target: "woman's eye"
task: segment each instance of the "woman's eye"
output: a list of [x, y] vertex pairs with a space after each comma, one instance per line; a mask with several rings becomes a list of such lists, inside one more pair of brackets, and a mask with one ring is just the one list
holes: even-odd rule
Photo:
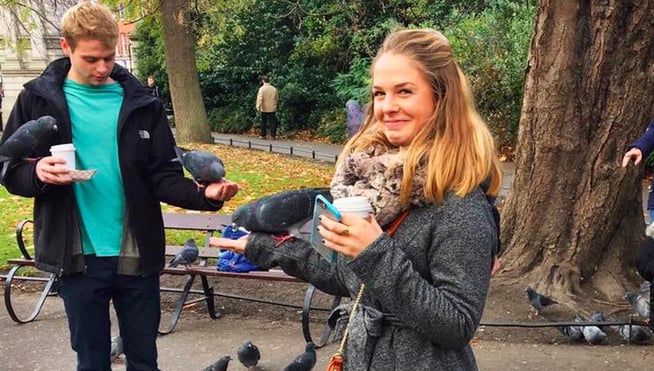
[[384, 93], [380, 91], [375, 91], [374, 93], [373, 91], [373, 95], [374, 97], [383, 96], [384, 94]]
[[407, 89], [403, 89], [399, 91], [400, 94], [407, 95], [412, 93], [412, 91]]

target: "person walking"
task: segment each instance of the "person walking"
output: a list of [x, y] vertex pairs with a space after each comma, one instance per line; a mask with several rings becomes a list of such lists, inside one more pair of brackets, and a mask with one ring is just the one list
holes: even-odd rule
[[343, 212], [340, 222], [323, 216], [317, 229], [327, 247], [338, 253], [335, 262], [327, 261], [303, 239], [254, 232], [237, 240], [213, 237], [209, 242], [213, 246], [242, 253], [262, 269], [278, 265], [287, 273], [311, 283], [325, 293], [355, 299], [331, 312], [329, 321], [343, 337], [339, 350], [344, 370], [478, 370], [470, 343], [479, 325], [488, 293], [494, 257], [497, 252], [499, 227], [493, 214], [492, 199], [498, 194], [501, 184], [501, 170], [492, 135], [475, 108], [465, 76], [456, 62], [449, 41], [439, 32], [429, 29], [395, 31], [388, 35], [373, 61], [371, 81], [371, 104], [362, 127], [346, 144], [339, 158], [331, 185], [333, 199], [355, 196], [366, 196], [372, 206], [374, 218], [365, 218]]
[[[634, 165], [638, 165], [650, 155], [654, 149], [654, 119], [649, 121], [647, 128], [643, 135], [631, 144], [630, 147], [623, 157], [622, 163], [622, 167], [625, 168], [633, 161]], [[648, 224], [654, 223], [654, 188], [650, 184], [648, 195], [647, 205], [648, 219]]]
[[258, 91], [256, 103], [256, 108], [261, 114], [260, 134], [260, 138], [265, 139], [267, 135], [268, 124], [270, 124], [270, 134], [272, 139], [276, 139], [277, 123], [276, 114], [278, 99], [277, 89], [272, 85], [270, 83], [268, 76], [264, 75], [262, 78], [262, 85]]
[[150, 74], [147, 78], [146, 84], [146, 88], [152, 96], [158, 99], [160, 99], [159, 88], [155, 81], [154, 77]]
[[77, 353], [77, 370], [111, 370], [110, 356], [111, 338], [110, 301], [114, 306], [123, 343], [127, 370], [158, 370], [156, 342], [160, 317], [159, 274], [165, 264], [165, 238], [160, 202], [191, 209], [215, 211], [238, 192], [238, 185], [225, 179], [199, 188], [192, 179], [186, 178], [174, 151], [175, 141], [167, 125], [162, 102], [149, 95], [141, 82], [115, 62], [115, 49], [118, 38], [118, 27], [115, 18], [105, 6], [85, 1], [69, 9], [62, 18], [60, 44], [65, 57], [51, 62], [40, 76], [24, 85], [11, 112], [2, 139], [3, 143], [24, 123], [45, 115], [53, 116], [58, 122], [58, 141], [50, 144], [72, 143], [76, 150], [76, 162], [79, 169], [97, 169], [95, 176], [86, 182], [75, 181], [75, 174], [65, 166], [65, 159], [49, 155], [47, 151], [29, 154], [30, 159], [17, 159], [2, 163], [1, 183], [12, 194], [33, 198], [35, 258], [37, 268], [59, 275], [59, 295], [63, 298], [70, 334], [71, 347]]

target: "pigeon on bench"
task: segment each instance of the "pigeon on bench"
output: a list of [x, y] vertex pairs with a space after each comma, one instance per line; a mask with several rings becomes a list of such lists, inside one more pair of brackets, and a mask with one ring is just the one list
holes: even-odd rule
[[174, 148], [178, 160], [191, 175], [199, 188], [221, 180], [225, 177], [226, 173], [222, 160], [212, 153], [196, 150], [187, 150], [183, 148], [175, 146]]
[[232, 222], [239, 226], [251, 232], [259, 232], [273, 234], [289, 234], [298, 237], [300, 236], [300, 228], [312, 218], [316, 195], [322, 195], [331, 201], [332, 199], [329, 188], [304, 188], [302, 189], [285, 191], [264, 197], [236, 209], [232, 215]]
[[55, 143], [58, 133], [58, 125], [56, 120], [51, 116], [42, 116], [35, 120], [31, 120], [18, 127], [0, 146], [0, 162], [16, 159], [31, 158], [35, 158], [49, 155], [49, 147]]
[[539, 316], [541, 312], [546, 307], [553, 304], [557, 304], [559, 303], [552, 299], [551, 298], [536, 292], [531, 287], [527, 287], [525, 291], [527, 292], [528, 298], [530, 304], [533, 309], [530, 313], [529, 318], [534, 319], [533, 315]]
[[180, 264], [184, 265], [188, 269], [190, 265], [196, 260], [199, 254], [199, 250], [193, 238], [189, 238], [185, 243], [182, 249], [174, 256], [169, 265], [171, 267], [175, 267]]

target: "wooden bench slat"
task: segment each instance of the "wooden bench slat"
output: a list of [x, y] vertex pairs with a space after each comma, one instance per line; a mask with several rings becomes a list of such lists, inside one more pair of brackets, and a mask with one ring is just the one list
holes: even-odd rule
[[219, 214], [182, 213], [181, 213], [163, 213], [164, 225], [166, 229], [182, 229], [206, 231], [209, 230], [215, 231], [216, 230], [221, 231], [225, 225], [231, 224], [231, 216], [227, 215]]

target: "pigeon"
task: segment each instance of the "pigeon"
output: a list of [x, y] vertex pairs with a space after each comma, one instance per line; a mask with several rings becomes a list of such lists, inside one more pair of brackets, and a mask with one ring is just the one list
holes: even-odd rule
[[316, 353], [314, 349], [314, 345], [312, 342], [308, 342], [305, 348], [305, 352], [302, 353], [295, 358], [294, 361], [287, 365], [284, 369], [284, 371], [307, 371], [312, 370], [316, 363]]
[[242, 227], [252, 232], [259, 232], [273, 234], [290, 234], [298, 237], [301, 235], [300, 228], [312, 219], [315, 199], [317, 195], [322, 195], [331, 201], [332, 199], [329, 188], [305, 188], [301, 189], [285, 191], [264, 197], [236, 209], [232, 215], [232, 222], [238, 226]]
[[650, 302], [648, 296], [640, 294], [633, 292], [628, 292], [625, 296], [638, 316], [645, 318], [649, 321], [650, 315]]
[[209, 366], [203, 369], [202, 371], [223, 371], [227, 370], [228, 365], [232, 358], [228, 355], [222, 357], [215, 362]]
[[18, 127], [0, 146], [0, 163], [9, 160], [43, 156], [49, 154], [49, 147], [56, 142], [58, 131], [58, 122], [51, 116], [42, 116], [35, 120], [31, 120]]
[[627, 324], [618, 326], [617, 330], [624, 340], [631, 343], [641, 343], [649, 341], [652, 338], [652, 334], [651, 330], [644, 326], [636, 325], [629, 325]]
[[[563, 333], [563, 335], [573, 341], [580, 341], [584, 338], [581, 326], [557, 326], [557, 329]], [[584, 322], [578, 315], [574, 317], [574, 322]]]
[[121, 337], [118, 335], [111, 338], [111, 345], [110, 358], [112, 362], [118, 358], [118, 357], [124, 353], [123, 345], [123, 341]]
[[256, 366], [261, 357], [258, 347], [248, 340], [240, 347], [237, 353], [238, 360], [248, 369], [251, 367]]
[[[604, 314], [602, 311], [595, 311], [590, 317], [590, 321], [595, 322], [602, 322], [606, 321]], [[599, 328], [603, 330], [604, 328], [604, 326], [599, 326]]]
[[194, 262], [197, 258], [199, 254], [199, 250], [193, 238], [189, 238], [185, 243], [183, 247], [174, 257], [171, 261], [169, 265], [171, 267], [175, 267], [181, 264], [185, 265], [188, 268], [190, 264]]
[[540, 294], [535, 291], [530, 287], [527, 287], [525, 291], [527, 292], [528, 298], [530, 304], [534, 310], [531, 312], [529, 317], [533, 318], [532, 314], [535, 314], [536, 316], [540, 315], [540, 312], [546, 307], [553, 304], [559, 304], [556, 301], [544, 295]]
[[[590, 344], [596, 345], [601, 343], [607, 338], [607, 334], [600, 329], [599, 327], [590, 325], [591, 326], [581, 326], [582, 331], [584, 339]], [[596, 312], [592, 315], [596, 316], [591, 318], [592, 321], [597, 321], [600, 317], [600, 313], [603, 322], [603, 312]], [[575, 317], [575, 322], [583, 322], [583, 320], [580, 316]]]
[[191, 175], [198, 186], [205, 186], [211, 183], [217, 182], [224, 178], [226, 174], [222, 160], [212, 153], [198, 150], [187, 150], [183, 148], [175, 146], [174, 148], [179, 161], [183, 166]]

